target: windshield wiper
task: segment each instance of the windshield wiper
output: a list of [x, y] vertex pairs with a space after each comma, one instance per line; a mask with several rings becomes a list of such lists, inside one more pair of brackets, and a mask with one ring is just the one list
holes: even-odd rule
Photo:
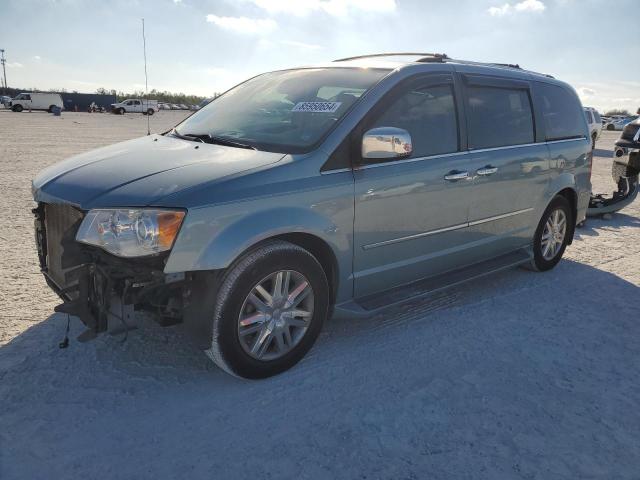
[[247, 149], [258, 150], [253, 146], [232, 140], [225, 137], [214, 136], [208, 135], [208, 138], [212, 141], [209, 143], [213, 143], [221, 145]]
[[231, 147], [248, 149], [257, 150], [256, 148], [250, 145], [239, 142], [223, 137], [214, 136], [203, 134], [204, 135], [188, 134], [184, 134], [178, 133], [174, 127], [169, 133], [174, 136], [178, 138], [190, 141], [199, 141], [203, 143], [216, 144], [226, 146], [231, 146]]
[[184, 140], [193, 141], [199, 141], [203, 143], [206, 143], [202, 136], [197, 135], [185, 134], [179, 134], [175, 128], [169, 131], [171, 135]]

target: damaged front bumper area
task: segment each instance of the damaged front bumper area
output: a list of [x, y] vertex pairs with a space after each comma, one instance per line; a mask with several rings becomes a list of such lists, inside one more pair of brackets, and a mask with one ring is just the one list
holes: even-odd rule
[[151, 313], [161, 325], [171, 325], [182, 321], [186, 280], [184, 274], [165, 274], [163, 270], [168, 256], [168, 252], [141, 258], [123, 259], [105, 252], [99, 248], [76, 242], [75, 237], [85, 213], [68, 204], [51, 204], [41, 203], [34, 209], [36, 242], [41, 269], [49, 286], [59, 295], [64, 302], [55, 308], [56, 311], [79, 317], [88, 329], [82, 339], [89, 339], [102, 332], [109, 331], [113, 333], [130, 330], [136, 311]]

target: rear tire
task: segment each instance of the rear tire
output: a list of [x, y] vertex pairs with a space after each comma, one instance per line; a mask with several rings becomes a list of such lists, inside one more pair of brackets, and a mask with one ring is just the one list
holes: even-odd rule
[[592, 136], [592, 150], [595, 150], [596, 146], [597, 135], [595, 132]]
[[531, 266], [535, 271], [546, 271], [555, 267], [562, 257], [574, 228], [572, 211], [569, 202], [565, 197], [558, 195], [551, 202], [545, 211], [541, 219], [534, 235], [533, 249], [534, 258], [532, 259]]
[[53, 109], [55, 108], [55, 105], [50, 105], [47, 111], [49, 112], [47, 113], [53, 113]]
[[[205, 352], [220, 368], [233, 375], [253, 379], [264, 378], [278, 374], [294, 366], [312, 347], [318, 336], [329, 310], [329, 287], [323, 268], [313, 255], [299, 246], [283, 241], [273, 241], [260, 246], [241, 257], [226, 273], [220, 285], [214, 310], [211, 348]], [[281, 278], [279, 288], [276, 278]], [[257, 341], [261, 338], [265, 338], [262, 343]], [[262, 292], [271, 298], [269, 301]]]
[[154, 114], [154, 110], [150, 108], [147, 110], [147, 114], [149, 115], [153, 115]]
[[22, 105], [16, 105], [12, 107], [12, 110], [19, 113], [23, 111], [23, 109]]
[[609, 124], [608, 126], [607, 124], [607, 130], [610, 131], [611, 131], [615, 130], [615, 126], [613, 124]]

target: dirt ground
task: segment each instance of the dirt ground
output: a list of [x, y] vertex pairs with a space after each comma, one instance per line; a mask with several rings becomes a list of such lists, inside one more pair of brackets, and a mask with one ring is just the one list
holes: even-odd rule
[[[15, 113], [0, 110], [0, 209], [4, 216], [0, 233], [0, 475], [1, 479], [80, 478], [335, 478], [640, 479], [640, 325], [637, 306], [640, 295], [640, 201], [607, 220], [588, 220], [556, 269], [543, 275], [517, 269], [504, 272], [367, 320], [329, 322], [315, 348], [296, 368], [278, 377], [258, 382], [241, 381], [220, 372], [189, 344], [179, 327], [161, 328], [151, 323], [132, 333], [124, 344], [119, 337], [104, 336], [83, 345], [72, 339], [82, 330], [78, 321], [72, 321], [71, 346], [65, 351], [56, 347], [64, 334], [65, 317], [51, 313], [58, 302], [40, 275], [34, 243], [30, 181], [39, 170], [73, 154], [146, 134], [146, 118], [140, 115]], [[614, 188], [610, 173], [613, 144], [620, 132], [604, 132], [595, 151], [593, 182], [595, 191], [609, 192]], [[163, 132], [188, 113], [162, 111], [150, 118], [152, 132]]]

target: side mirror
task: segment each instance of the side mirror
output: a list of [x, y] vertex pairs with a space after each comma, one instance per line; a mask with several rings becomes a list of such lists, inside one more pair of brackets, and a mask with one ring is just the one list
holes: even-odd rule
[[378, 127], [369, 130], [363, 135], [362, 142], [362, 158], [375, 159], [386, 159], [408, 157], [413, 151], [411, 135], [406, 130], [393, 127]]

